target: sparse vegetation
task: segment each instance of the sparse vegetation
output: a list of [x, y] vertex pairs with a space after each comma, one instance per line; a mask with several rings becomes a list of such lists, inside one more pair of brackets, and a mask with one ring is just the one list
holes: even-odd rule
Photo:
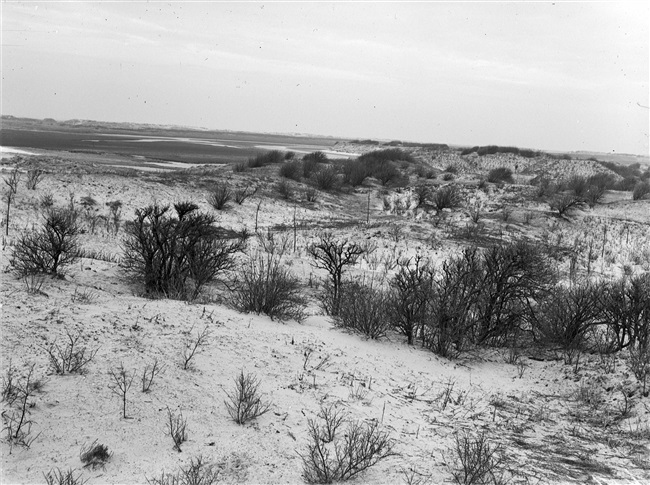
[[267, 413], [271, 408], [271, 402], [264, 400], [259, 390], [260, 382], [258, 378], [252, 374], [245, 373], [243, 369], [234, 380], [234, 389], [226, 393], [227, 397], [224, 403], [229, 414], [236, 423], [242, 425]]
[[103, 468], [112, 455], [107, 446], [103, 444], [99, 443], [96, 440], [89, 445], [82, 448], [80, 455], [80, 460], [84, 463], [84, 467], [94, 469], [99, 467]]
[[184, 417], [181, 410], [177, 413], [175, 413], [167, 406], [167, 433], [171, 437], [174, 444], [174, 449], [179, 452], [181, 452], [181, 446], [187, 439], [187, 421]]
[[67, 327], [65, 331], [67, 338], [67, 342], [63, 348], [54, 341], [48, 344], [44, 348], [49, 358], [49, 362], [52, 369], [56, 374], [64, 375], [65, 374], [82, 374], [87, 371], [86, 367], [94, 358], [99, 349], [90, 349], [82, 344], [81, 340], [82, 336], [81, 332], [73, 333]]

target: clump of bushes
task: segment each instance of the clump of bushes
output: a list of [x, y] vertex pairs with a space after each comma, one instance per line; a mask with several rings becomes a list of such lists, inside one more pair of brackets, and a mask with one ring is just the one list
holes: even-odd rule
[[490, 170], [487, 177], [487, 180], [492, 183], [506, 183], [510, 184], [514, 183], [513, 175], [512, 170], [506, 167], [501, 167]]
[[248, 158], [248, 168], [257, 168], [265, 166], [271, 164], [278, 164], [282, 162], [285, 158], [285, 153], [278, 150], [273, 150], [268, 152], [259, 154], [252, 158]]
[[385, 291], [370, 284], [354, 282], [345, 282], [341, 288], [339, 306], [339, 310], [334, 318], [334, 325], [360, 333], [372, 339], [378, 339], [385, 336], [390, 324], [386, 314], [388, 298]]
[[11, 266], [22, 276], [43, 273], [62, 277], [64, 268], [71, 265], [77, 261], [79, 257], [80, 248], [78, 240], [79, 228], [77, 221], [78, 214], [75, 210], [67, 208], [50, 208], [45, 211], [45, 219], [40, 228], [24, 232], [16, 241], [10, 261]]
[[215, 226], [216, 218], [212, 215], [200, 212], [196, 204], [189, 202], [182, 202], [174, 205], [173, 211], [169, 206], [152, 205], [136, 210], [135, 219], [126, 226], [126, 236], [123, 242], [123, 268], [141, 284], [148, 295], [189, 300], [196, 299], [204, 287], [213, 281], [221, 274], [234, 268], [235, 263], [234, 255], [245, 248], [247, 234], [231, 234]]

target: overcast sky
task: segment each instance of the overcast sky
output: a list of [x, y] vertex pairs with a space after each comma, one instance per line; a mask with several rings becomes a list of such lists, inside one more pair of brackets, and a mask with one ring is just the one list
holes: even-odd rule
[[111, 2], [2, 2], [2, 114], [42, 118], [146, 122], [236, 130], [315, 134], [475, 145], [495, 144], [554, 150], [584, 150], [648, 154], [650, 9], [647, 2], [578, 3], [555, 2], [489, 3], [390, 3], [368, 2], [351, 3]]

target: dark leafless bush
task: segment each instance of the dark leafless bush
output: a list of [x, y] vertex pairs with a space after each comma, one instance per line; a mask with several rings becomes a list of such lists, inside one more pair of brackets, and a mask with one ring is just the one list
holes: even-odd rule
[[127, 419], [126, 407], [127, 403], [127, 395], [135, 376], [135, 372], [129, 373], [124, 367], [122, 363], [118, 368], [109, 370], [109, 374], [112, 378], [112, 383], [108, 386], [111, 391], [122, 399], [122, 404], [123, 418]]
[[[31, 445], [40, 435], [40, 433], [33, 435], [32, 430], [33, 422], [30, 417], [30, 410], [34, 405], [31, 399], [37, 387], [34, 383], [39, 382], [33, 379], [34, 364], [29, 369], [27, 375], [23, 378], [13, 379], [13, 373], [9, 374], [10, 382], [3, 381], [3, 399], [7, 401], [10, 406], [10, 408], [2, 412], [3, 430], [6, 434], [7, 440], [11, 447], [18, 445], [29, 449]], [[13, 406], [17, 404], [15, 408]]]
[[318, 196], [318, 192], [315, 188], [310, 186], [306, 188], [304, 192], [304, 196], [306, 201], [312, 203], [317, 201]]
[[209, 192], [206, 198], [208, 203], [215, 209], [220, 211], [227, 209], [228, 203], [232, 200], [233, 194], [232, 190], [227, 184], [223, 183], [219, 183]]
[[313, 258], [313, 265], [317, 268], [324, 269], [329, 273], [331, 297], [327, 299], [332, 303], [325, 308], [328, 314], [334, 316], [338, 313], [340, 292], [343, 274], [346, 267], [356, 264], [359, 258], [364, 252], [364, 248], [360, 245], [348, 239], [344, 239], [336, 240], [332, 234], [327, 232], [320, 235], [318, 240], [307, 246], [307, 253]]
[[142, 387], [142, 392], [149, 392], [155, 378], [157, 376], [164, 372], [165, 367], [159, 363], [157, 359], [155, 359], [151, 365], [146, 365], [143, 371], [141, 379]]
[[51, 368], [56, 373], [62, 375], [72, 373], [82, 374], [86, 372], [86, 367], [93, 359], [97, 353], [98, 349], [91, 350], [81, 344], [81, 332], [74, 334], [66, 328], [65, 330], [68, 341], [62, 349], [55, 341], [50, 343], [44, 348], [48, 355]]
[[242, 425], [268, 412], [271, 408], [271, 403], [263, 400], [259, 390], [260, 382], [253, 374], [245, 374], [242, 370], [238, 376], [234, 379], [234, 389], [230, 392], [226, 393], [228, 399], [223, 401], [230, 415], [235, 422]]
[[83, 479], [81, 473], [75, 476], [75, 470], [69, 468], [67, 471], [63, 471], [58, 468], [50, 470], [47, 474], [43, 474], [46, 485], [84, 485], [89, 479]]
[[278, 194], [285, 200], [292, 200], [294, 193], [293, 189], [289, 183], [285, 180], [281, 180], [276, 187]]
[[106, 219], [107, 227], [107, 232], [111, 232], [116, 235], [118, 234], [121, 224], [122, 202], [118, 200], [106, 202], [106, 206], [109, 208], [109, 215]]
[[143, 283], [147, 293], [156, 296], [193, 300], [197, 298], [203, 288], [214, 280], [221, 274], [234, 268], [234, 254], [242, 250], [245, 246], [247, 234], [228, 235], [224, 230], [213, 226], [216, 221], [214, 216], [196, 211], [184, 212], [175, 216], [170, 214], [169, 207], [153, 205], [136, 211], [136, 219], [126, 227], [126, 236], [123, 242], [124, 253], [123, 264], [125, 270]]
[[549, 296], [541, 301], [532, 316], [533, 328], [538, 338], [548, 344], [559, 346], [569, 358], [567, 363], [571, 363], [571, 353], [585, 350], [588, 346], [588, 334], [599, 322], [600, 313], [598, 307], [599, 301], [602, 295], [602, 286], [590, 283], [572, 285], [571, 287], [557, 286], [550, 292]]
[[100, 467], [104, 467], [107, 461], [111, 458], [112, 454], [106, 445], [99, 443], [96, 440], [89, 445], [82, 448], [80, 455], [80, 459], [84, 465], [86, 467], [94, 469]]
[[191, 459], [189, 465], [180, 469], [177, 473], [171, 474], [163, 472], [159, 478], [147, 479], [148, 485], [212, 485], [218, 482], [221, 474], [221, 469], [210, 463], [205, 461], [202, 456]]
[[578, 175], [574, 175], [565, 182], [566, 188], [572, 192], [576, 197], [583, 198], [586, 194], [589, 187], [588, 180], [584, 177]]
[[388, 297], [386, 291], [373, 287], [372, 283], [368, 284], [353, 282], [346, 282], [341, 286], [339, 308], [338, 312], [334, 317], [334, 324], [338, 327], [360, 333], [372, 339], [378, 339], [385, 336], [390, 324], [387, 314]]
[[432, 293], [427, 302], [425, 317], [420, 336], [423, 345], [439, 355], [445, 357], [453, 357], [460, 353], [471, 340], [474, 324], [472, 309], [480, 291], [479, 284], [481, 272], [479, 253], [474, 249], [467, 249], [460, 256], [449, 259], [443, 264], [438, 277], [434, 280]]
[[457, 186], [453, 185], [449, 185], [438, 188], [431, 196], [431, 203], [438, 213], [442, 212], [445, 209], [451, 209], [459, 207], [461, 203], [461, 195]]
[[337, 170], [333, 167], [329, 166], [325, 166], [320, 168], [312, 174], [312, 178], [315, 184], [320, 190], [327, 191], [334, 189], [339, 184], [339, 179]]
[[6, 213], [6, 235], [9, 235], [9, 229], [10, 209], [12, 204], [15, 199], [16, 194], [20, 175], [18, 168], [14, 168], [10, 173], [8, 177], [4, 177], [3, 180], [6, 185], [8, 189], [4, 197], [7, 204]]
[[635, 345], [630, 348], [630, 361], [629, 366], [642, 388], [642, 394], [647, 397], [650, 392], [650, 347], [643, 347], [640, 345]]
[[179, 452], [181, 452], [181, 446], [187, 439], [187, 421], [180, 410], [177, 414], [173, 412], [167, 406], [167, 434], [169, 434], [173, 441], [175, 449]]
[[553, 196], [549, 203], [551, 210], [557, 212], [557, 216], [564, 217], [571, 215], [576, 210], [578, 210], [584, 207], [584, 200], [576, 195], [570, 194], [558, 194]]
[[650, 193], [650, 182], [638, 182], [634, 187], [632, 194], [632, 200], [641, 200], [647, 197]]
[[501, 167], [490, 170], [487, 177], [487, 180], [492, 183], [506, 183], [510, 184], [514, 183], [513, 175], [512, 170], [506, 167]]
[[376, 421], [365, 423], [358, 422], [350, 423], [342, 436], [332, 442], [327, 441], [327, 429], [310, 419], [308, 423], [309, 442], [306, 453], [300, 455], [303, 462], [303, 479], [308, 483], [330, 483], [351, 480], [383, 459], [395, 455], [393, 451], [394, 443], [387, 432], [381, 431]]
[[193, 368], [193, 359], [197, 353], [201, 352], [204, 348], [208, 346], [211, 340], [211, 333], [209, 327], [206, 325], [203, 330], [192, 336], [192, 329], [190, 329], [188, 335], [183, 342], [183, 347], [181, 351], [181, 365], [184, 371]]
[[430, 198], [432, 192], [430, 186], [422, 184], [424, 185], [418, 185], [413, 188], [413, 193], [416, 203], [416, 208], [423, 207], [427, 205]]
[[279, 172], [280, 176], [300, 182], [302, 177], [303, 171], [302, 162], [297, 160], [292, 161], [285, 161], [280, 167]]
[[256, 194], [258, 187], [247, 187], [239, 189], [233, 191], [233, 199], [238, 205], [242, 205], [245, 200], [252, 196]]
[[45, 171], [37, 168], [32, 168], [27, 171], [27, 177], [25, 183], [28, 190], [35, 190], [38, 185], [45, 175]]
[[504, 470], [505, 460], [501, 445], [491, 443], [488, 439], [484, 431], [473, 437], [467, 433], [455, 435], [455, 466], [452, 471], [455, 483], [462, 485], [484, 485], [491, 484], [498, 485], [506, 483]]
[[605, 193], [606, 189], [600, 187], [595, 185], [590, 185], [585, 192], [584, 197], [585, 202], [592, 208], [603, 200]]
[[37, 273], [43, 273], [60, 276], [64, 267], [72, 264], [78, 260], [79, 254], [77, 212], [69, 209], [48, 209], [43, 224], [40, 228], [25, 232], [19, 237], [14, 246], [10, 262], [11, 266], [21, 275], [25, 275]]
[[368, 176], [368, 170], [365, 164], [357, 160], [347, 160], [341, 164], [341, 171], [343, 175], [343, 182], [354, 187], [360, 186]]
[[427, 301], [432, 290], [434, 271], [428, 262], [418, 256], [413, 259], [398, 261], [398, 271], [390, 282], [391, 291], [388, 296], [387, 305], [387, 315], [394, 328], [406, 337], [409, 345], [413, 344], [415, 338], [420, 331], [425, 314]]
[[54, 204], [54, 198], [52, 194], [50, 193], [46, 193], [41, 196], [38, 203], [40, 208], [44, 209], [48, 209], [52, 207]]
[[306, 302], [302, 294], [302, 283], [283, 265], [281, 254], [273, 250], [264, 252], [260, 251], [249, 256], [248, 260], [241, 267], [238, 275], [234, 280], [231, 287], [231, 301], [233, 306], [241, 312], [251, 312], [267, 315], [273, 319], [284, 320], [293, 319], [299, 322], [303, 321]]
[[512, 341], [513, 335], [517, 334], [522, 321], [528, 321], [530, 317], [530, 309], [534, 302], [543, 298], [550, 290], [558, 279], [547, 254], [539, 246], [523, 241], [490, 246], [480, 256], [481, 273], [478, 285], [479, 289], [473, 311], [476, 321], [474, 333], [474, 341], [479, 344], [502, 345]]
[[333, 405], [321, 407], [318, 416], [322, 421], [319, 433], [324, 443], [331, 443], [336, 439], [339, 429], [346, 421], [346, 414], [340, 410], [335, 407], [337, 406]]

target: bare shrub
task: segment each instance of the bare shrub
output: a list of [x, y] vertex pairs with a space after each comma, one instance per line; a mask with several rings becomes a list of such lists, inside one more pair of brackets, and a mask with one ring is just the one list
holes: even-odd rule
[[219, 183], [208, 193], [207, 198], [207, 202], [215, 209], [220, 211], [226, 209], [228, 204], [232, 199], [232, 191], [228, 185], [224, 183]]
[[3, 411], [1, 415], [4, 427], [3, 430], [6, 434], [6, 438], [11, 447], [18, 445], [28, 449], [40, 435], [40, 433], [33, 435], [32, 430], [33, 422], [30, 417], [30, 410], [34, 405], [31, 399], [37, 387], [33, 378], [34, 365], [32, 365], [24, 378], [13, 379], [13, 372], [8, 373], [9, 382], [3, 380], [3, 399], [7, 401], [10, 406], [17, 404], [16, 408], [10, 407], [10, 409]]
[[316, 202], [318, 198], [318, 192], [315, 188], [310, 186], [306, 188], [304, 192], [304, 196], [306, 201], [312, 203]]
[[433, 283], [433, 291], [427, 301], [424, 324], [420, 336], [423, 345], [442, 357], [453, 357], [459, 354], [471, 340], [474, 323], [473, 316], [473, 307], [480, 289], [479, 284], [481, 272], [479, 255], [475, 249], [467, 249], [459, 256], [451, 258], [443, 264], [438, 276]]
[[107, 231], [117, 235], [119, 231], [121, 223], [122, 206], [122, 202], [118, 200], [106, 202], [106, 205], [109, 209], [109, 215], [106, 220], [107, 226]]
[[326, 299], [331, 303], [324, 308], [328, 314], [334, 316], [338, 314], [342, 276], [346, 267], [356, 264], [359, 258], [365, 251], [362, 246], [348, 239], [344, 239], [336, 240], [331, 232], [325, 232], [320, 235], [317, 241], [312, 243], [307, 246], [307, 252], [313, 260], [313, 265], [317, 268], [324, 269], [329, 273], [330, 283], [328, 290], [332, 294]]
[[339, 309], [334, 318], [334, 324], [338, 327], [360, 333], [372, 339], [378, 339], [385, 336], [390, 324], [387, 314], [387, 304], [388, 300], [387, 293], [381, 289], [374, 287], [373, 283], [367, 284], [355, 282], [347, 282], [342, 285], [340, 294]]
[[285, 180], [281, 180], [276, 184], [276, 189], [281, 198], [285, 200], [291, 200], [293, 197], [293, 190], [290, 184]]
[[235, 385], [234, 390], [226, 393], [228, 399], [223, 401], [231, 418], [237, 423], [242, 425], [268, 412], [271, 408], [271, 403], [263, 400], [259, 390], [260, 382], [258, 378], [252, 374], [245, 374], [243, 369], [234, 380]]
[[332, 442], [328, 441], [327, 429], [310, 418], [308, 422], [309, 443], [305, 454], [300, 454], [303, 464], [302, 478], [308, 483], [330, 483], [351, 480], [380, 461], [393, 455], [394, 441], [390, 438], [388, 433], [380, 430], [379, 425], [376, 421], [365, 423], [357, 422], [349, 423], [345, 433], [340, 437]]
[[336, 169], [330, 166], [322, 167], [313, 173], [312, 178], [315, 184], [320, 190], [327, 191], [334, 189], [337, 185], [339, 181], [338, 173]]
[[506, 167], [499, 167], [489, 171], [487, 178], [487, 181], [494, 183], [506, 183], [510, 184], [514, 183], [513, 175], [512, 170]]
[[182, 468], [174, 474], [171, 474], [163, 472], [159, 478], [147, 478], [148, 485], [212, 485], [218, 482], [221, 474], [221, 469], [210, 463], [205, 461], [203, 457], [200, 456], [196, 458], [192, 458], [187, 466]]
[[578, 210], [584, 207], [584, 202], [582, 198], [572, 194], [557, 194], [550, 199], [549, 204], [552, 211], [555, 211], [559, 217], [565, 217], [571, 215], [576, 210]]
[[297, 160], [292, 161], [287, 161], [280, 166], [279, 172], [280, 176], [299, 182], [301, 181], [303, 171], [302, 162]]
[[41, 169], [36, 168], [32, 168], [27, 171], [27, 177], [25, 183], [28, 190], [35, 190], [38, 185], [45, 175], [45, 171]]
[[434, 275], [434, 271], [430, 264], [418, 255], [413, 259], [398, 261], [398, 271], [390, 282], [391, 291], [387, 299], [387, 315], [393, 327], [407, 338], [407, 343], [412, 346], [414, 339], [420, 331], [425, 314], [427, 302], [432, 289]]
[[643, 396], [648, 396], [650, 392], [650, 347], [643, 347], [640, 345], [636, 345], [630, 348], [630, 361], [629, 365], [637, 380], [641, 386]]
[[181, 410], [177, 414], [171, 411], [169, 407], [167, 407], [167, 433], [172, 438], [174, 445], [174, 449], [181, 453], [181, 446], [187, 439], [187, 421], [184, 417]]
[[6, 235], [9, 235], [9, 231], [10, 209], [12, 204], [15, 199], [16, 194], [20, 175], [18, 168], [16, 166], [10, 173], [8, 177], [4, 177], [3, 180], [6, 185], [8, 189], [5, 195], [5, 199], [7, 204], [6, 215]]
[[491, 443], [488, 439], [485, 430], [474, 437], [467, 433], [455, 435], [455, 466], [452, 471], [455, 483], [462, 485], [506, 484], [504, 466], [505, 459], [501, 445]]
[[211, 333], [209, 327], [206, 325], [203, 330], [194, 335], [192, 333], [193, 328], [191, 328], [183, 342], [183, 346], [181, 352], [181, 365], [183, 370], [187, 370], [193, 368], [193, 358], [206, 347], [210, 344], [211, 338]]
[[44, 349], [48, 355], [51, 368], [56, 373], [61, 375], [75, 373], [82, 374], [86, 372], [86, 366], [91, 362], [97, 353], [98, 349], [91, 350], [81, 344], [81, 332], [74, 334], [67, 328], [65, 330], [68, 341], [62, 349], [55, 341], [48, 344]]
[[632, 200], [641, 200], [647, 197], [650, 193], [650, 182], [638, 182], [634, 187], [632, 194]]
[[84, 485], [89, 479], [83, 479], [81, 473], [75, 477], [75, 470], [70, 469], [63, 471], [58, 468], [54, 469], [51, 469], [47, 474], [43, 474], [46, 485]]
[[123, 418], [127, 419], [126, 407], [127, 403], [127, 395], [133, 381], [136, 372], [129, 373], [124, 367], [122, 363], [118, 368], [109, 370], [109, 374], [113, 380], [112, 384], [109, 384], [109, 390], [121, 398], [122, 404]]
[[586, 178], [578, 175], [574, 175], [565, 182], [566, 188], [572, 192], [576, 197], [583, 198], [586, 194], [589, 187], [588, 182]]
[[272, 319], [284, 320], [293, 319], [300, 322], [304, 319], [304, 311], [306, 302], [302, 294], [302, 283], [283, 265], [282, 254], [270, 248], [266, 248], [270, 250], [256, 252], [250, 256], [240, 269], [238, 276], [234, 279], [231, 288], [231, 304], [241, 312], [251, 312], [268, 315]]
[[50, 274], [54, 276], [61, 276], [63, 268], [77, 262], [79, 255], [77, 212], [67, 209], [51, 209], [46, 212], [44, 223], [40, 228], [25, 232], [19, 237], [14, 246], [10, 262], [11, 266], [21, 275], [40, 273]]
[[430, 186], [422, 184], [424, 185], [418, 185], [413, 188], [413, 194], [415, 199], [416, 207], [417, 208], [425, 207], [428, 203], [432, 192]]
[[248, 198], [256, 194], [258, 187], [247, 187], [242, 189], [237, 189], [233, 191], [233, 199], [238, 205], [242, 205]]
[[586, 283], [569, 287], [557, 286], [550, 292], [548, 297], [541, 301], [536, 310], [532, 315], [533, 327], [537, 337], [548, 344], [559, 346], [564, 352], [567, 363], [573, 363], [573, 357], [582, 350], [586, 349], [588, 343], [587, 339], [590, 331], [599, 323], [599, 315], [598, 304], [602, 293], [598, 284]]
[[343, 176], [343, 182], [354, 187], [360, 186], [368, 176], [368, 170], [364, 163], [357, 160], [348, 160], [341, 165], [341, 169]]
[[107, 446], [95, 441], [89, 445], [82, 448], [80, 455], [80, 459], [84, 465], [86, 467], [94, 469], [99, 467], [103, 468], [112, 455]]
[[165, 366], [160, 364], [157, 359], [155, 359], [151, 365], [147, 364], [144, 369], [141, 377], [142, 391], [145, 393], [149, 392], [155, 378], [157, 376], [163, 373], [165, 369]]
[[235, 267], [234, 255], [245, 247], [247, 234], [229, 234], [224, 230], [213, 225], [216, 221], [214, 216], [193, 210], [187, 211], [177, 203], [176, 216], [170, 213], [169, 206], [161, 206], [155, 205], [136, 210], [136, 218], [126, 228], [126, 236], [123, 242], [124, 255], [122, 266], [139, 281], [144, 284], [145, 290], [149, 295], [190, 300], [196, 299], [203, 288], [223, 273]]
[[448, 185], [441, 187], [432, 194], [431, 199], [431, 203], [438, 213], [442, 212], [445, 209], [453, 209], [459, 207], [461, 203], [461, 198], [460, 191], [456, 185]]
[[603, 200], [606, 190], [606, 189], [596, 185], [590, 185], [585, 192], [584, 197], [585, 202], [592, 208]]

